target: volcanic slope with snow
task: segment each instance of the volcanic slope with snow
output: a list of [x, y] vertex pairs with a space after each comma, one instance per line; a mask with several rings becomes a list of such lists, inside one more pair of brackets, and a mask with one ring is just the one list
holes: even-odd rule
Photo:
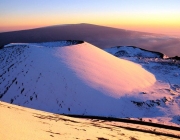
[[[179, 88], [180, 80], [176, 77], [176, 83], [170, 84], [171, 81], [167, 80], [161, 80], [156, 74], [156, 69], [152, 71], [142, 65], [132, 62], [128, 60], [120, 59], [88, 43], [75, 44], [64, 41], [58, 42], [36, 43], [19, 43], [6, 45], [3, 49], [0, 50], [0, 100], [11, 103], [23, 106], [60, 114], [70, 114], [87, 115], [128, 118], [133, 118], [148, 121], [170, 124], [178, 125], [180, 118], [180, 107]], [[176, 69], [176, 66], [170, 66], [168, 67]], [[176, 76], [178, 77], [179, 72], [177, 69]], [[152, 62], [152, 66], [158, 66], [153, 63]], [[175, 87], [177, 89], [172, 91]]]
[[0, 120], [0, 127], [1, 125], [0, 134], [0, 140], [19, 140], [24, 139], [47, 140], [55, 140], [60, 139], [67, 140], [65, 139], [72, 140], [76, 139], [81, 140], [87, 139], [96, 140], [115, 140], [119, 139], [132, 140], [145, 140], [143, 139], [150, 140], [178, 140], [180, 137], [180, 132], [176, 126], [176, 130], [170, 130], [156, 127], [148, 126], [133, 124], [118, 122], [109, 121], [94, 119], [86, 119], [69, 117], [61, 115], [41, 111], [9, 104], [10, 103], [5, 103], [0, 101], [0, 113], [1, 111]]

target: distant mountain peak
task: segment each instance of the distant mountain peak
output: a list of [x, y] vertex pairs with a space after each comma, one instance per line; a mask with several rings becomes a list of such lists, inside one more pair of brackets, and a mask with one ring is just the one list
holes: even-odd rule
[[123, 29], [116, 28], [112, 27], [108, 27], [100, 25], [96, 25], [87, 23], [82, 23], [78, 24], [72, 24], [56, 25], [25, 30], [8, 32], [0, 33], [0, 48], [7, 44], [12, 43], [23, 43], [30, 42], [28, 43], [41, 42], [50, 42], [60, 40], [82, 40], [90, 43], [102, 49], [109, 48], [113, 46], [121, 45], [122, 46], [127, 46], [131, 45], [140, 47], [141, 48], [164, 53], [171, 57], [176, 56], [180, 56], [179, 51], [180, 53], [180, 39], [178, 38], [173, 37], [165, 35], [159, 34], [150, 33], [134, 31]]

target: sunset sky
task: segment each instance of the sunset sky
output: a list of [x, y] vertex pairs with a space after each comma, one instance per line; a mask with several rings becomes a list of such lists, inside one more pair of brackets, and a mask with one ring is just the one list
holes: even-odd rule
[[141, 31], [160, 33], [180, 36], [180, 0], [0, 0], [0, 32], [25, 29], [38, 27], [54, 25], [65, 24], [88, 23], [101, 25], [127, 29]]

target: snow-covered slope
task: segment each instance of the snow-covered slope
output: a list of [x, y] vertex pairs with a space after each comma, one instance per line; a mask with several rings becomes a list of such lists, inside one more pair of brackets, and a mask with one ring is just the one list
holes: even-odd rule
[[[156, 75], [149, 72], [139, 64], [136, 64], [127, 60], [120, 59], [111, 55], [104, 51], [99, 49], [92, 45], [85, 43], [68, 46], [69, 44], [62, 42], [51, 42], [47, 43], [28, 43], [10, 44], [0, 51], [1, 56], [0, 57], [0, 100], [24, 106], [51, 112], [58, 113], [88, 115], [103, 116], [141, 118], [149, 121], [170, 123], [171, 122], [178, 124], [180, 106], [179, 101], [179, 95], [177, 89], [174, 97], [170, 96], [169, 95], [169, 84], [163, 81], [162, 82], [155, 80], [160, 77], [155, 77]], [[174, 98], [177, 97], [173, 103]]]
[[116, 46], [118, 47], [114, 47], [105, 49], [105, 51], [106, 51], [116, 56], [121, 57], [136, 57], [151, 58], [168, 58], [168, 56], [166, 56], [166, 55], [159, 52], [156, 52], [150, 51], [140, 48], [133, 46]]
[[[52, 140], [56, 139], [69, 140], [76, 140], [74, 139], [82, 140], [86, 139], [97, 140], [108, 140], [106, 139], [114, 140], [118, 139], [139, 140], [143, 140], [148, 138], [149, 140], [153, 139], [154, 140], [166, 140], [170, 139], [172, 140], [176, 140], [180, 138], [180, 132], [177, 130], [171, 130], [155, 127], [132, 124], [117, 122], [110, 121], [110, 122], [102, 120], [92, 119], [82, 119], [69, 117], [31, 109], [14, 105], [12, 105], [0, 101], [0, 113], [1, 111], [0, 120], [0, 140], [19, 140], [24, 139], [47, 140]], [[156, 129], [156, 131], [153, 130]]]
[[[169, 120], [170, 121], [177, 124], [180, 124], [180, 60], [176, 59], [176, 57], [174, 58], [169, 58], [164, 54], [157, 52], [148, 51], [140, 48], [128, 46], [126, 46], [121, 47], [114, 47], [104, 50], [115, 56], [121, 59], [128, 60], [139, 64], [144, 68], [155, 75], [157, 81], [151, 89], [150, 91], [146, 91], [142, 92], [142, 96], [147, 97], [142, 100], [136, 99], [137, 100], [132, 102], [140, 108], [145, 108], [150, 111], [150, 112], [156, 108], [160, 108], [160, 111], [163, 107], [163, 111], [158, 115], [157, 116], [158, 121], [165, 121]], [[168, 116], [168, 118], [164, 118], [161, 116]]]

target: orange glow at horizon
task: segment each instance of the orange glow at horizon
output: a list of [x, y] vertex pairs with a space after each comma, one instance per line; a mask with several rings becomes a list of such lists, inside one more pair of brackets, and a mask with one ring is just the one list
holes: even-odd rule
[[171, 26], [155, 25], [157, 26], [153, 25], [155, 26], [141, 25], [119, 25], [115, 24], [117, 25], [108, 25], [111, 27], [122, 29], [130, 30], [135, 31], [146, 32], [151, 33], [164, 34], [178, 36], [180, 37], [180, 27], [178, 26]]
[[[40, 18], [36, 17], [31, 18], [33, 17], [22, 18], [22, 20], [15, 20], [13, 17], [11, 20], [7, 19], [2, 22], [3, 24], [0, 25], [0, 32], [20, 30], [37, 28], [47, 26], [57, 25], [64, 24], [68, 24], [87, 23], [99, 25], [107, 26], [124, 29], [137, 31], [154, 33], [172, 35], [180, 36], [180, 19], [174, 18], [177, 16], [172, 16], [168, 15], [165, 17], [158, 15], [154, 16], [150, 15], [146, 17], [146, 16], [140, 17], [142, 16], [133, 16], [135, 17], [128, 15], [114, 15], [113, 17], [109, 15], [107, 15], [108, 19], [102, 16], [97, 20], [97, 18], [95, 18], [90, 14], [88, 19], [84, 20], [86, 15], [82, 17], [80, 17], [72, 16], [72, 19], [65, 17], [63, 17], [64, 21], [60, 20], [60, 18], [56, 18], [52, 16], [47, 17], [45, 16]], [[67, 22], [62, 22], [65, 21]]]
[[63, 1], [55, 0], [51, 1], [37, 0], [26, 1], [16, 0], [17, 1], [11, 0], [5, 1], [5, 0], [1, 2], [0, 9], [1, 16], [0, 21], [0, 32], [5, 31], [18, 30], [35, 28], [47, 26], [67, 24], [71, 24], [86, 23], [107, 26], [131, 30], [146, 32], [153, 32], [161, 34], [162, 33], [178, 35], [180, 36], [180, 7], [179, 9], [180, 1], [178, 0], [172, 0], [174, 1], [165, 0], [161, 1], [153, 0], [148, 1], [140, 0], [137, 2], [133, 0], [122, 0], [116, 1], [118, 0], [94, 1], [96, 0], [86, 1], [81, 0], [79, 1]]
[[124, 29], [137, 31], [153, 33], [163, 34], [179, 36], [180, 38], [180, 19], [177, 20], [176, 18], [172, 17], [161, 18], [157, 16], [158, 17], [153, 17], [142, 18], [138, 17], [130, 18], [122, 18], [122, 17], [118, 20], [112, 20], [107, 24], [105, 25], [112, 27]]

